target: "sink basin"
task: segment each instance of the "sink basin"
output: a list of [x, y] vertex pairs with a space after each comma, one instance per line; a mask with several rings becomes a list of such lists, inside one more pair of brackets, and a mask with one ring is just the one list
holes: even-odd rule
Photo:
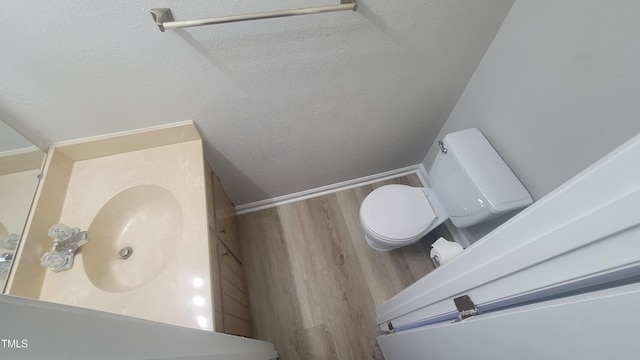
[[155, 185], [139, 185], [127, 189], [117, 194], [104, 204], [93, 220], [89, 228], [89, 241], [81, 250], [85, 272], [90, 280], [96, 287], [109, 292], [124, 292], [138, 288], [150, 282], [162, 273], [178, 250], [183, 222], [182, 210], [175, 196], [165, 188]]

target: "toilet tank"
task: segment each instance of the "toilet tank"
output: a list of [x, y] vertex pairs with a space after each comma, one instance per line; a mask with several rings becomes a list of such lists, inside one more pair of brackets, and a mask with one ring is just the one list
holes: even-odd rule
[[527, 206], [533, 202], [531, 196], [488, 141], [477, 128], [473, 128], [446, 135], [442, 141], [441, 150], [438, 154], [429, 174], [431, 185], [453, 224], [459, 228], [468, 227], [497, 217], [511, 211]]

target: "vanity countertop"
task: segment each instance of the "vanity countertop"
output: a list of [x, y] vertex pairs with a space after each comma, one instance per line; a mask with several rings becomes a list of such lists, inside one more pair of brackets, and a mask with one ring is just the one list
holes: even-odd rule
[[[179, 233], [174, 243], [158, 242], [157, 254], [171, 252], [168, 256], [148, 256], [145, 260], [147, 267], [162, 266], [151, 280], [137, 287], [119, 291], [94, 283], [84, 270], [92, 240], [98, 241], [89, 234], [89, 242], [77, 251], [73, 269], [60, 272], [46, 271], [40, 295], [40, 300], [111, 312], [166, 323], [200, 329], [213, 330], [214, 325], [211, 296], [210, 265], [202, 147], [201, 140], [192, 140], [178, 143], [74, 162], [59, 222], [85, 230], [90, 228], [101, 208], [118, 194], [133, 187], [150, 185], [165, 189], [177, 199], [181, 217]], [[144, 267], [122, 269], [131, 272], [125, 276], [134, 279], [146, 271]], [[134, 243], [134, 252], [131, 257], [137, 256]]]

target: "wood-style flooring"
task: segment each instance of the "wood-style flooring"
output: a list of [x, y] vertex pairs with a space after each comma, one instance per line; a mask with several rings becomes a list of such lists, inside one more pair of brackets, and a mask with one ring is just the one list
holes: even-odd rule
[[247, 279], [252, 329], [255, 338], [274, 343], [281, 360], [312, 359], [384, 359], [375, 338], [382, 333], [376, 323], [375, 308], [432, 270], [433, 266], [428, 256], [430, 244], [437, 236], [426, 239], [419, 243], [389, 252], [376, 251], [368, 246], [359, 223], [359, 207], [365, 196], [378, 186], [393, 183], [421, 186], [415, 175], [403, 177], [239, 216], [240, 234], [244, 257], [243, 266]]

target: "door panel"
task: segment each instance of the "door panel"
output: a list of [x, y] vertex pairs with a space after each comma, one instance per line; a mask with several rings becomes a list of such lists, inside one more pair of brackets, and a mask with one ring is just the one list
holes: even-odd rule
[[640, 312], [630, 311], [640, 303], [640, 284], [625, 286], [497, 312], [473, 317], [454, 323], [443, 323], [377, 337], [386, 360], [424, 359], [427, 353], [430, 360], [488, 359], [494, 360], [588, 359], [635, 359], [640, 351], [640, 344], [637, 340], [640, 321]]

